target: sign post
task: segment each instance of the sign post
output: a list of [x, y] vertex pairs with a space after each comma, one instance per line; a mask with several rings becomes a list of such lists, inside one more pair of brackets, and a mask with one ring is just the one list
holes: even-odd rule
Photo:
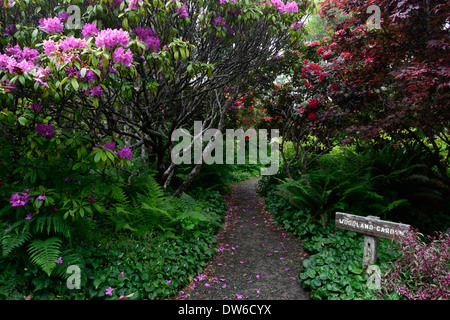
[[410, 225], [398, 223], [382, 220], [378, 217], [370, 216], [365, 217], [361, 216], [338, 212], [336, 212], [335, 226], [338, 228], [365, 234], [363, 262], [363, 267], [373, 264], [376, 264], [377, 258], [378, 242], [378, 238], [386, 238], [395, 241], [410, 229]]

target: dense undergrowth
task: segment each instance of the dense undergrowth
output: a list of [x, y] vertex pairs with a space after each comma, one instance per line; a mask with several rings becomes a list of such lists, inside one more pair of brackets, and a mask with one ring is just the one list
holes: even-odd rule
[[[307, 173], [288, 180], [281, 169], [277, 176], [265, 177], [259, 183], [259, 193], [265, 196], [268, 210], [274, 214], [275, 221], [301, 239], [309, 256], [303, 263], [304, 268], [299, 277], [302, 286], [308, 290], [312, 299], [448, 299], [450, 291], [448, 286], [450, 275], [449, 263], [450, 237], [442, 233], [450, 224], [447, 214], [449, 200], [448, 193], [443, 184], [425, 166], [423, 154], [418, 149], [413, 155], [401, 149], [397, 150], [388, 145], [378, 149], [372, 146], [349, 148], [337, 148], [330, 153], [319, 157], [317, 162]], [[375, 276], [362, 265], [364, 235], [335, 228], [333, 214], [338, 211], [361, 215], [377, 215], [382, 219], [406, 223], [414, 226], [408, 239], [398, 244], [386, 239], [379, 239], [377, 267], [380, 271], [380, 290], [373, 285]], [[416, 266], [430, 264], [422, 269]]]

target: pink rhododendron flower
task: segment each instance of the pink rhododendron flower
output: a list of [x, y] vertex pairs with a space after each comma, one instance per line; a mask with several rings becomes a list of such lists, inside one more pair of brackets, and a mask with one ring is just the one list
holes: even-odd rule
[[177, 13], [179, 14], [179, 18], [187, 18], [189, 15], [188, 11], [187, 13], [187, 8], [186, 4], [183, 4], [181, 8], [177, 8]]
[[25, 60], [29, 61], [34, 62], [38, 59], [39, 52], [35, 49], [31, 49], [28, 47], [24, 47], [23, 51], [18, 44], [13, 47], [9, 44], [5, 50], [5, 53], [9, 55], [14, 57], [17, 61], [18, 62]]
[[139, 1], [140, 0], [129, 0], [129, 5], [127, 6], [131, 9], [136, 9], [140, 8]]
[[323, 47], [319, 47], [317, 50], [318, 55], [319, 54], [322, 54], [325, 50]]
[[110, 49], [118, 44], [125, 47], [128, 45], [129, 41], [129, 36], [128, 32], [121, 29], [112, 29], [108, 28], [108, 29], [100, 31], [95, 38], [95, 42], [97, 46], [98, 47], [105, 46], [106, 49]]
[[121, 149], [115, 152], [119, 157], [123, 159], [127, 159], [132, 160], [133, 154], [131, 148], [127, 147], [122, 147]]
[[123, 64], [123, 65], [128, 67], [132, 67], [131, 61], [133, 60], [133, 56], [129, 48], [126, 52], [123, 48], [124, 47], [120, 47], [116, 49], [113, 54], [113, 60], [114, 62]]
[[39, 123], [36, 127], [35, 131], [45, 137], [51, 138], [52, 137], [54, 133], [54, 129], [51, 123], [47, 125], [44, 123]]
[[72, 36], [61, 41], [59, 46], [64, 50], [80, 48], [86, 48], [87, 45], [84, 39], [79, 39]]
[[101, 96], [103, 93], [103, 89], [102, 91], [101, 85], [98, 85], [94, 87], [91, 87], [91, 84], [89, 84], [90, 89], [89, 94], [92, 96]]
[[48, 83], [42, 80], [47, 77], [48, 73], [50, 72], [50, 68], [47, 66], [44, 70], [43, 68], [39, 66], [37, 69], [37, 70], [33, 75], [36, 82], [49, 88]]
[[285, 12], [298, 12], [298, 6], [296, 2], [294, 1], [290, 2], [287, 2], [284, 8]]
[[40, 26], [40, 28], [47, 32], [51, 34], [56, 33], [62, 32], [64, 28], [64, 27], [59, 17], [56, 17], [52, 18], [44, 18], [39, 20]]
[[46, 55], [50, 57], [54, 55], [56, 52], [58, 48], [58, 45], [52, 40], [45, 40], [43, 41], [44, 47], [44, 51]]
[[27, 192], [23, 192], [20, 194], [16, 193], [12, 194], [10, 198], [10, 202], [13, 207], [18, 207], [23, 206], [29, 201], [29, 197]]
[[88, 23], [84, 24], [82, 32], [82, 36], [85, 38], [91, 37], [97, 35], [98, 31], [99, 32], [97, 28], [95, 21], [94, 23]]
[[160, 46], [160, 40], [156, 35], [151, 29], [150, 27], [142, 28], [139, 27], [135, 28], [134, 33], [146, 44], [146, 48], [147, 50], [151, 47], [155, 50], [153, 51], [158, 51]]
[[296, 22], [293, 22], [295, 23], [291, 24], [290, 28], [293, 29], [300, 29], [304, 24], [304, 22], [300, 21]]

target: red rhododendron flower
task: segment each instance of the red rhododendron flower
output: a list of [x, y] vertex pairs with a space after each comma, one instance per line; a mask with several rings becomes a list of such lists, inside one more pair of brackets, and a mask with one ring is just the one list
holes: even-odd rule
[[319, 104], [317, 99], [310, 99], [308, 103], [308, 105], [309, 109], [316, 110], [318, 109], [318, 104]]
[[308, 115], [308, 119], [311, 121], [316, 120], [317, 119], [317, 115], [315, 113], [311, 113]]
[[332, 57], [333, 53], [330, 51], [328, 51], [322, 55], [322, 57], [325, 61], [326, 60]]

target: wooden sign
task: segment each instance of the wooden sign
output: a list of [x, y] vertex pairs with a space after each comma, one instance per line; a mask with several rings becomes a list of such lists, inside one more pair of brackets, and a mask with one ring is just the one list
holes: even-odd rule
[[373, 236], [380, 238], [385, 238], [393, 240], [398, 237], [402, 235], [410, 229], [410, 225], [404, 224], [381, 220], [377, 217], [369, 216], [368, 217], [353, 215], [345, 213], [336, 212], [336, 216], [335, 225], [338, 228], [348, 230]]
[[365, 234], [363, 262], [363, 267], [372, 264], [376, 264], [377, 258], [378, 242], [378, 238], [386, 238], [396, 241], [410, 229], [410, 225], [404, 224], [381, 220], [379, 217], [371, 216], [364, 217], [340, 212], [336, 212], [335, 226], [338, 228]]

